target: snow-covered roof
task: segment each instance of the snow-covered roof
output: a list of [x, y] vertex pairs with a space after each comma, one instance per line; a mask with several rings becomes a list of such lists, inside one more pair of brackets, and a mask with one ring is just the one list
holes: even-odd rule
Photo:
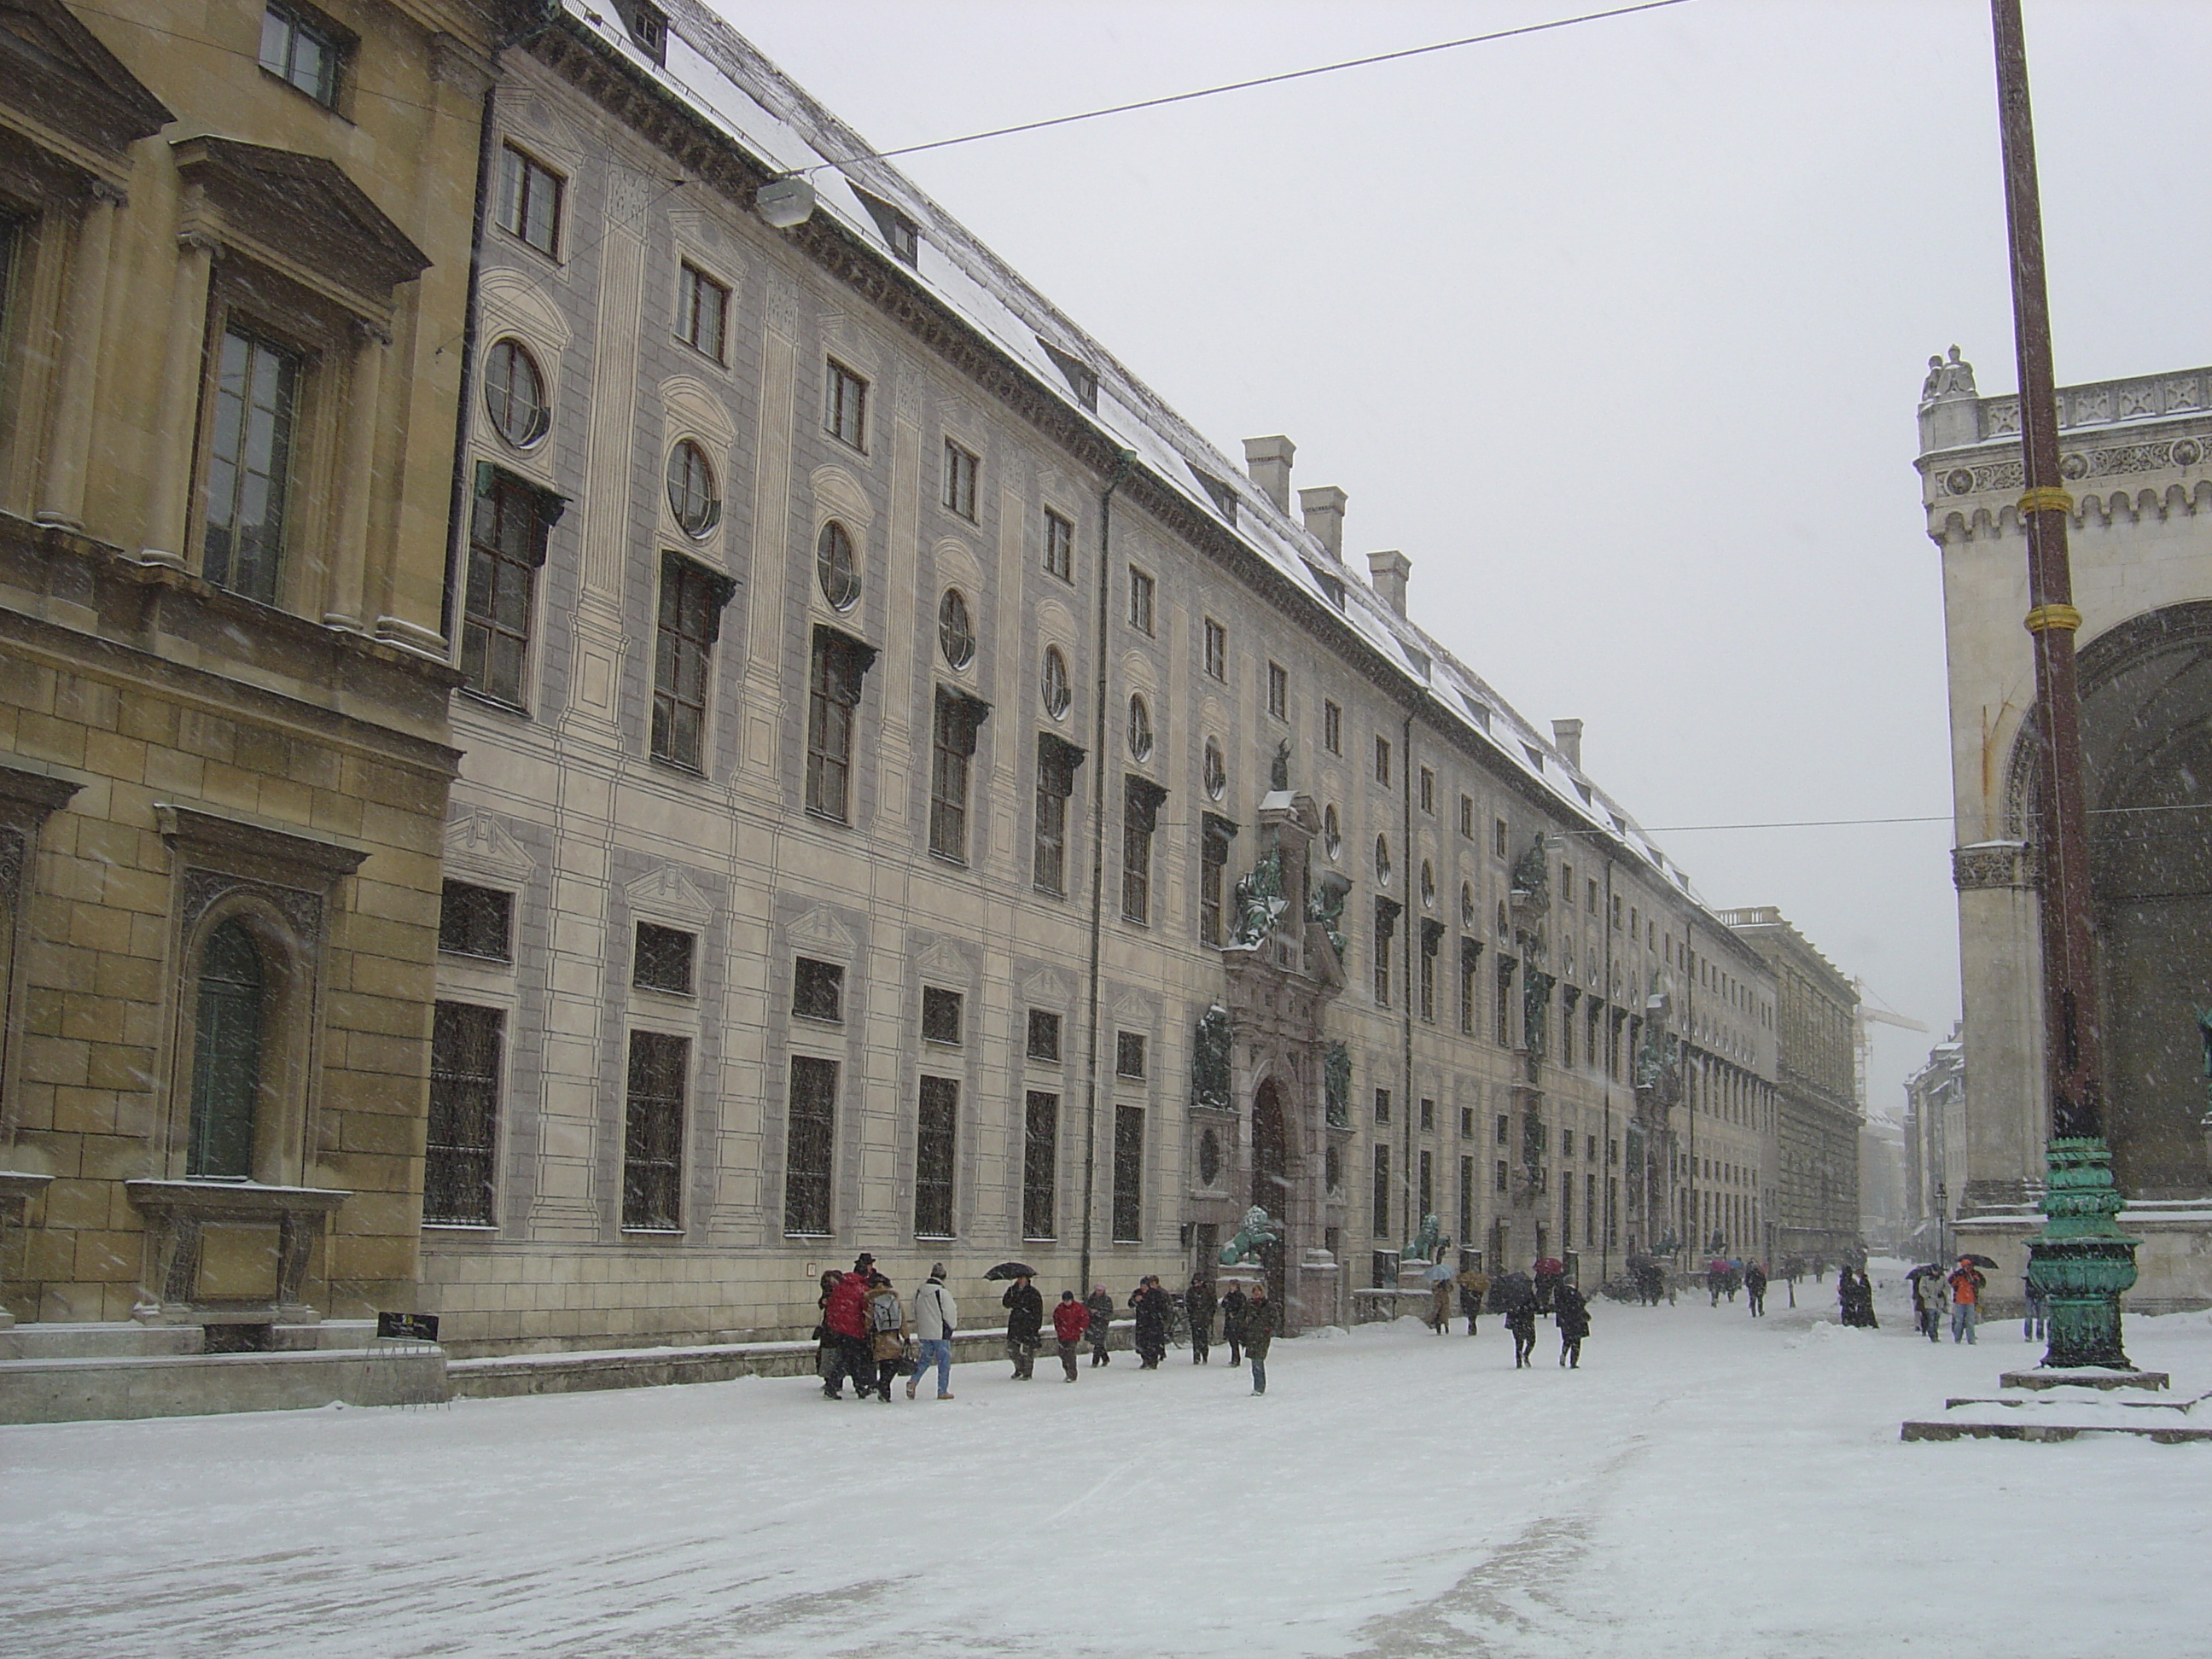
[[[1133, 452], [1156, 481], [1215, 522], [1285, 580], [1329, 608], [1401, 678], [1426, 693], [1441, 718], [1480, 737], [1507, 767], [1539, 787], [1562, 814], [1623, 845], [1692, 902], [1705, 908], [1692, 883], [1620, 805], [1449, 650], [1405, 618], [1134, 374], [863, 139], [699, 0], [670, 0], [663, 62], [640, 48], [609, 3], [603, 12], [584, 0], [562, 0], [568, 17], [775, 173], [811, 173], [817, 191], [816, 211], [899, 264], [950, 309], [1031, 373], [1039, 385], [1119, 447]], [[902, 216], [912, 239], [893, 243]]]

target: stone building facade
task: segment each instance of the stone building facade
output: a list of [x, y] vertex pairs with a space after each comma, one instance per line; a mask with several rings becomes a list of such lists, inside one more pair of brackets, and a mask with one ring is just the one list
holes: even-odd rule
[[[1455, 1247], [1506, 1262], [1574, 1252], [1591, 1279], [1640, 1244], [1771, 1227], [1774, 980], [1580, 764], [1578, 726], [1540, 732], [1410, 619], [1403, 556], [1346, 559], [1343, 493], [1293, 487], [1287, 439], [1251, 440], [1240, 468], [710, 12], [626, 1], [599, 14], [574, 4], [501, 61], [495, 96], [470, 369], [455, 742], [465, 752], [447, 827], [421, 1297], [463, 1353], [802, 1333], [815, 1322], [816, 1273], [867, 1249], [903, 1282], [941, 1258], [961, 1280], [1018, 1255], [1055, 1286], [1182, 1275], [1212, 1261], [1255, 1201], [1284, 1225], [1267, 1259], [1301, 1324], [1344, 1320], [1432, 1214]], [[781, 229], [763, 220], [762, 186], [823, 163], [811, 214]]]
[[[2145, 1240], [2130, 1307], [2151, 1311], [2212, 1304], [2212, 1165], [2208, 1165], [2203, 1036], [2196, 1011], [2212, 1005], [2212, 902], [2203, 878], [2207, 779], [2212, 772], [2212, 369], [2192, 369], [2060, 389], [2062, 471], [2074, 496], [2071, 544], [2094, 915], [2105, 1043], [2106, 1120], [2116, 1181], [2130, 1202], [2121, 1224]], [[1951, 708], [1958, 894], [1963, 977], [1967, 1182], [1954, 1195], [1960, 1242], [2000, 1260], [1993, 1284], [2017, 1286], [2041, 1188], [2048, 1114], [2042, 1054], [2031, 643], [2020, 621], [2027, 610], [2017, 398], [1978, 395], [1972, 368], [1954, 351], [1932, 363], [1920, 407], [1921, 471], [1929, 532], [1942, 556]]]
[[[169, 1355], [354, 1341], [317, 1323], [412, 1303], [446, 793], [453, 775], [443, 593], [481, 95], [501, 18], [461, 0], [137, 5], [104, 10], [26, 0], [0, 21], [0, 1357]], [[81, 1367], [69, 1383], [86, 1413], [175, 1408], [144, 1393], [126, 1408]]]
[[1863, 1125], [1854, 1060], [1856, 989], [1848, 979], [1772, 906], [1724, 912], [1732, 928], [1765, 960], [1775, 978], [1778, 1000], [1777, 1110], [1774, 1125], [1775, 1249], [1785, 1254], [1835, 1262], [1860, 1242], [1860, 1139]]
[[1948, 1228], [1954, 1197], [1964, 1194], [1967, 1186], [1966, 1085], [1962, 1027], [1955, 1027], [1947, 1041], [1931, 1048], [1926, 1063], [1905, 1081], [1906, 1109], [1904, 1121], [1905, 1249], [1917, 1259], [1941, 1261], [1952, 1243]]

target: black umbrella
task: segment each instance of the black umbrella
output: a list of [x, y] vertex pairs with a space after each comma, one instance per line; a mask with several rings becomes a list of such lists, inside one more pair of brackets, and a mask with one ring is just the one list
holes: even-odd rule
[[1974, 1254], [1967, 1254], [1961, 1258], [1972, 1266], [1993, 1269], [2000, 1266], [1996, 1261], [1985, 1255]]
[[1942, 1267], [1936, 1264], [1923, 1264], [1911, 1268], [1905, 1276], [1910, 1280], [1916, 1280], [1923, 1277], [1932, 1275], [1941, 1275], [1944, 1271]]
[[987, 1280], [1009, 1280], [1022, 1278], [1035, 1278], [1038, 1274], [1034, 1267], [1016, 1260], [1000, 1263], [988, 1270], [984, 1276]]

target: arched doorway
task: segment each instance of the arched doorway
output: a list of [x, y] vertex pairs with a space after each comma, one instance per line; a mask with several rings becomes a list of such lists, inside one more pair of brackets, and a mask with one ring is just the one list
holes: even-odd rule
[[[1290, 1220], [1291, 1187], [1289, 1173], [1289, 1140], [1284, 1110], [1275, 1083], [1271, 1079], [1262, 1083], [1253, 1098], [1252, 1202], [1283, 1226], [1287, 1239]], [[1272, 1294], [1279, 1297], [1287, 1292], [1283, 1271], [1285, 1249], [1280, 1241], [1263, 1246], [1261, 1256]]]

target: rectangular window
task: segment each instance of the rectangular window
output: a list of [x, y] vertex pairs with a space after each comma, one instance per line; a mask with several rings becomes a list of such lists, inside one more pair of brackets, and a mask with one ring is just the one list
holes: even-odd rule
[[1121, 1078], [1141, 1079], [1146, 1075], [1146, 1037], [1144, 1034], [1122, 1031], [1116, 1034], [1116, 1074]]
[[1064, 581], [1073, 582], [1073, 556], [1074, 540], [1074, 527], [1072, 521], [1048, 509], [1045, 513], [1044, 567], [1047, 572]]
[[1504, 1114], [1498, 1114], [1495, 1118], [1494, 1136], [1496, 1145], [1502, 1148], [1510, 1146], [1510, 1116]]
[[1209, 617], [1203, 620], [1204, 666], [1206, 674], [1218, 681], [1226, 681], [1227, 650], [1225, 629], [1218, 623]]
[[1392, 775], [1392, 746], [1389, 740], [1378, 734], [1374, 740], [1374, 775], [1376, 784], [1387, 787], [1390, 784]]
[[920, 1237], [950, 1237], [953, 1236], [954, 1188], [959, 1085], [953, 1079], [924, 1076], [921, 1080], [916, 1140], [915, 1231]]
[[266, 605], [276, 603], [279, 567], [283, 550], [295, 422], [302, 363], [300, 355], [233, 327], [223, 334], [209, 419], [210, 433], [203, 570], [208, 582]]
[[854, 744], [855, 714], [866, 669], [874, 656], [873, 650], [827, 628], [814, 629], [811, 668], [805, 806], [811, 813], [842, 823], [849, 821], [849, 792]]
[[664, 554], [657, 627], [654, 688], [650, 733], [652, 757], [694, 771], [701, 770], [712, 650], [719, 635], [721, 610], [732, 591], [728, 580], [685, 559]]
[[1435, 1128], [1435, 1114], [1436, 1103], [1433, 1099], [1424, 1097], [1419, 1102], [1419, 1121], [1420, 1130], [1424, 1133], [1433, 1133]]
[[1390, 1233], [1389, 1218], [1391, 1188], [1389, 1158], [1389, 1148], [1386, 1144], [1373, 1146], [1370, 1233], [1375, 1237], [1388, 1237]]
[[1495, 1031], [1498, 1046], [1509, 1048], [1513, 1047], [1510, 992], [1515, 964], [1506, 961], [1498, 964], [1496, 982]]
[[535, 574], [546, 561], [548, 527], [541, 492], [495, 468], [481, 466], [471, 513], [460, 665], [471, 690], [517, 708], [523, 704], [527, 658], [533, 623]]
[[1437, 954], [1442, 934], [1442, 924], [1424, 922], [1422, 947], [1419, 954], [1419, 1015], [1423, 1021], [1434, 1024], [1436, 1017], [1436, 985]]
[[501, 185], [496, 221], [499, 228], [550, 258], [556, 254], [562, 216], [563, 181], [560, 176], [510, 143], [502, 149]]
[[271, 4], [264, 10], [259, 54], [261, 66], [326, 106], [336, 107], [342, 70], [349, 46], [343, 33], [326, 21], [293, 6]]
[[503, 1014], [501, 1010], [440, 1001], [434, 1005], [428, 1118], [423, 1192], [423, 1220], [431, 1223], [490, 1226], [494, 1221], [493, 1200]]
[[1129, 622], [1131, 626], [1148, 635], [1155, 634], [1155, 583], [1152, 577], [1132, 566], [1129, 569]]
[[972, 521], [977, 517], [977, 485], [980, 463], [977, 456], [948, 438], [944, 447], [941, 503], [945, 508]]
[[1199, 900], [1201, 941], [1217, 948], [1225, 942], [1224, 905], [1225, 875], [1230, 848], [1230, 831], [1224, 821], [1207, 813], [1203, 818]]
[[842, 1023], [842, 994], [844, 969], [839, 965], [800, 957], [795, 960], [793, 980], [793, 1013], [799, 1018], [831, 1023]]
[[1041, 1240], [1056, 1237], [1056, 1188], [1059, 1097], [1054, 1093], [1029, 1091], [1025, 1099], [1023, 1192], [1023, 1237]]
[[979, 701], [939, 688], [935, 695], [928, 847], [933, 855], [962, 864], [968, 861], [967, 834], [971, 769], [981, 721], [988, 708]]
[[1419, 1215], [1425, 1218], [1434, 1213], [1434, 1162], [1432, 1152], [1425, 1148], [1418, 1153]]
[[1496, 1160], [1494, 1170], [1494, 1192], [1499, 1194], [1507, 1194], [1510, 1190], [1510, 1171], [1508, 1160]]
[[1459, 1161], [1458, 1206], [1458, 1238], [1462, 1248], [1467, 1248], [1466, 1242], [1473, 1238], [1475, 1232], [1475, 1159], [1463, 1156]]
[[1342, 712], [1340, 707], [1332, 701], [1324, 701], [1323, 746], [1332, 754], [1341, 755], [1341, 734]]
[[958, 1046], [963, 1041], [964, 997], [955, 990], [925, 985], [922, 993], [921, 1024], [924, 1042]]
[[1419, 795], [1420, 809], [1424, 813], [1433, 814], [1435, 811], [1435, 775], [1432, 769], [1425, 766], [1419, 769]]
[[1033, 854], [1033, 885], [1041, 891], [1064, 896], [1066, 890], [1066, 875], [1069, 817], [1068, 803], [1072, 795], [1075, 769], [1083, 752], [1048, 733], [1039, 735]]
[[1474, 1108], [1462, 1108], [1459, 1109], [1458, 1134], [1462, 1139], [1473, 1139], [1475, 1133]]
[[1375, 907], [1373, 947], [1373, 987], [1376, 1003], [1380, 1006], [1390, 1006], [1392, 990], [1392, 945], [1396, 921], [1402, 908], [1393, 901], [1377, 898]]
[[639, 1030], [631, 1034], [625, 1121], [622, 1226], [626, 1230], [673, 1231], [679, 1229], [684, 1103], [690, 1044], [687, 1038]]
[[1495, 857], [1504, 860], [1509, 854], [1509, 830], [1507, 822], [1503, 818], [1494, 819], [1493, 832], [1493, 853]]
[[1057, 1065], [1062, 1058], [1062, 1018], [1058, 1012], [1038, 1009], [1028, 1010], [1026, 1054], [1030, 1060]]
[[785, 1233], [800, 1235], [829, 1235], [831, 1231], [831, 1197], [835, 1115], [839, 1071], [836, 1062], [807, 1056], [793, 1057], [787, 1111], [785, 1183]]
[[684, 995], [694, 994], [695, 933], [642, 921], [637, 925], [634, 949], [633, 984], [639, 988]]
[[506, 963], [512, 960], [511, 941], [513, 896], [510, 893], [447, 879], [442, 885], [438, 946], [440, 951]]
[[1141, 1108], [1123, 1105], [1116, 1107], [1114, 1149], [1112, 1233], [1115, 1243], [1140, 1243], [1142, 1239], [1142, 1192], [1144, 1170], [1145, 1112]]
[[1586, 882], [1587, 891], [1586, 913], [1593, 916], [1597, 915], [1599, 909], [1599, 884], [1594, 878]]
[[730, 289], [686, 261], [680, 265], [676, 337], [719, 364], [725, 361], [727, 315]]
[[1379, 1088], [1374, 1091], [1374, 1121], [1378, 1124], [1387, 1124], [1391, 1121], [1392, 1111], [1392, 1097], [1390, 1090]]
[[1475, 941], [1462, 937], [1461, 943], [1458, 1006], [1458, 1027], [1461, 1035], [1472, 1037], [1476, 1035], [1477, 981], [1480, 948]]
[[1271, 661], [1267, 664], [1267, 694], [1269, 715], [1276, 720], [1287, 722], [1289, 716], [1289, 678], [1287, 671], [1279, 664]]
[[1125, 779], [1121, 896], [1122, 919], [1139, 926], [1149, 925], [1151, 915], [1150, 856], [1158, 808], [1166, 793], [1146, 780], [1132, 775]]
[[1560, 1036], [1559, 1063], [1563, 1068], [1571, 1069], [1575, 1064], [1574, 1018], [1571, 1004], [1562, 1008], [1559, 1026]]
[[866, 423], [869, 381], [833, 359], [827, 362], [824, 426], [829, 434], [855, 450], [866, 451]]

